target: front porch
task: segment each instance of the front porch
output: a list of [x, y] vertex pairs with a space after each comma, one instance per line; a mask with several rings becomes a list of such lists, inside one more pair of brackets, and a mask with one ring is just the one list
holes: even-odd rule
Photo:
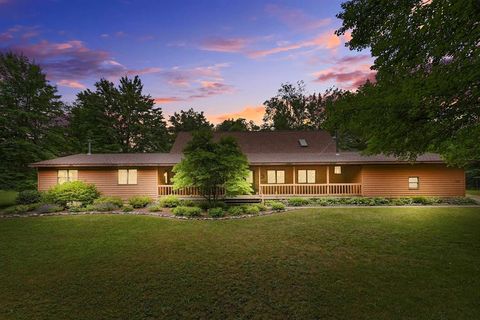
[[[239, 196], [236, 198], [281, 198], [293, 196], [306, 196], [310, 197], [323, 196], [362, 196], [361, 166], [333, 166], [252, 166], [248, 180], [252, 183], [253, 194]], [[185, 188], [178, 190], [174, 190], [171, 181], [173, 175], [170, 167], [160, 167], [158, 171], [158, 196], [175, 195], [182, 197], [200, 197], [198, 188]], [[222, 193], [221, 187], [218, 191]]]

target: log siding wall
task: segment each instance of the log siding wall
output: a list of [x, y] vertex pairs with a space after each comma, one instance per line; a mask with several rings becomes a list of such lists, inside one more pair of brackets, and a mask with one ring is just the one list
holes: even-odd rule
[[[420, 195], [427, 196], [465, 196], [465, 175], [463, 169], [447, 167], [446, 165], [438, 164], [417, 164], [415, 165], [365, 165], [362, 169], [362, 190], [364, 196], [378, 196], [389, 197], [412, 196]], [[411, 191], [408, 186], [408, 177], [419, 177], [419, 188]]]
[[[124, 199], [126, 199], [134, 195], [145, 195], [153, 198], [157, 198], [158, 182], [157, 168], [129, 168], [138, 170], [137, 183], [136, 185], [118, 185], [118, 168], [74, 168], [78, 170], [78, 179], [85, 182], [95, 184], [102, 195], [109, 196], [118, 196]], [[38, 174], [38, 191], [44, 191], [57, 184], [57, 169], [39, 169]]]

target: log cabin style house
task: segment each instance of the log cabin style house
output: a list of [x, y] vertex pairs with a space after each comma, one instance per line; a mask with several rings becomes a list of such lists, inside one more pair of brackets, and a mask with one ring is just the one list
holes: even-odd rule
[[[323, 131], [259, 131], [257, 132], [235, 132], [215, 133], [213, 138], [217, 139], [225, 135], [233, 136], [248, 159], [250, 166], [250, 174], [248, 179], [252, 184], [255, 193], [244, 197], [266, 199], [270, 198], [336, 196], [400, 197], [405, 196], [429, 196], [448, 197], [465, 195], [465, 175], [463, 169], [446, 166], [438, 154], [426, 154], [421, 156], [413, 163], [382, 155], [365, 156], [357, 152], [337, 152], [335, 139]], [[119, 196], [125, 199], [134, 195], [145, 195], [155, 198], [173, 194], [183, 197], [198, 197], [198, 192], [193, 188], [174, 190], [171, 182], [173, 166], [181, 160], [183, 150], [192, 136], [188, 133], [179, 133], [172, 148], [169, 153], [104, 154], [79, 154], [38, 162], [30, 165], [38, 169], [38, 190], [45, 191], [57, 184], [68, 181], [81, 180], [95, 185], [103, 195]]]

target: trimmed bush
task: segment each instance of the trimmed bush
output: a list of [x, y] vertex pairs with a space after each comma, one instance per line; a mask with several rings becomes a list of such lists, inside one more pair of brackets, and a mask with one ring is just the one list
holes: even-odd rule
[[225, 216], [225, 212], [223, 208], [219, 207], [214, 207], [216, 208], [210, 208], [208, 211], [208, 216], [216, 218], [223, 217]]
[[96, 188], [95, 185], [86, 183], [81, 181], [74, 181], [57, 185], [52, 188], [45, 193], [45, 202], [58, 204], [65, 207], [69, 202], [78, 201], [85, 205], [90, 204], [101, 195]]
[[240, 206], [230, 206], [227, 211], [229, 215], [236, 216], [238, 216], [244, 214], [244, 209]]
[[438, 198], [419, 196], [415, 196], [417, 197], [412, 197], [412, 202], [416, 204], [427, 205], [431, 205], [439, 202], [439, 200]]
[[193, 207], [179, 206], [172, 209], [172, 213], [177, 216], [196, 217], [201, 216], [201, 215], [203, 211], [202, 209], [198, 207]]
[[243, 206], [243, 210], [245, 214], [259, 214], [260, 210], [257, 205], [249, 205], [244, 207]]
[[87, 211], [108, 212], [118, 210], [119, 208], [118, 206], [110, 202], [101, 202], [99, 203], [98, 203], [90, 205], [87, 206]]
[[120, 208], [122, 207], [124, 203], [122, 199], [120, 197], [112, 196], [103, 196], [99, 198], [93, 201], [95, 202], [92, 203], [96, 204], [105, 203], [109, 203], [114, 205]]
[[265, 204], [261, 203], [256, 204], [255, 205], [259, 210], [260, 212], [267, 211], [268, 209], [268, 208]]
[[150, 197], [146, 196], [133, 196], [128, 199], [129, 204], [133, 206], [133, 208], [143, 208], [147, 206], [149, 204], [153, 202], [153, 201]]
[[35, 210], [38, 213], [42, 214], [45, 213], [49, 213], [60, 212], [64, 210], [64, 207], [54, 204], [44, 204], [40, 206]]
[[181, 201], [180, 200], [177, 196], [172, 195], [168, 195], [163, 197], [162, 197], [159, 202], [159, 205], [164, 208], [173, 208], [181, 205]]
[[271, 201], [270, 203], [271, 209], [278, 212], [280, 211], [284, 211], [285, 209], [285, 204], [281, 203], [283, 202], [275, 201]]
[[3, 214], [21, 214], [29, 212], [38, 208], [42, 205], [39, 203], [34, 203], [36, 204], [31, 204], [17, 205], [9, 207], [3, 210]]
[[294, 198], [289, 198], [287, 203], [288, 203], [289, 206], [305, 206], [310, 204], [311, 202], [310, 200], [305, 198], [293, 197]]
[[131, 204], [127, 204], [123, 206], [122, 211], [125, 212], [130, 212], [134, 210], [133, 206], [129, 205]]
[[161, 212], [163, 208], [163, 206], [158, 204], [157, 204], [150, 206], [147, 208], [149, 212]]
[[441, 203], [453, 205], [472, 205], [477, 204], [476, 201], [470, 198], [462, 197], [452, 197], [448, 198], [444, 198], [440, 200]]
[[41, 193], [36, 190], [27, 190], [19, 192], [16, 198], [16, 203], [19, 204], [30, 204], [37, 203], [41, 201]]

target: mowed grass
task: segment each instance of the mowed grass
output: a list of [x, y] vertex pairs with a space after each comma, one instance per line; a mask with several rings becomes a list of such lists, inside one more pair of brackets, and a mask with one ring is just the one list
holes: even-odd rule
[[0, 208], [7, 207], [15, 204], [16, 199], [18, 192], [14, 191], [10, 191], [0, 190]]
[[480, 208], [326, 208], [302, 210], [242, 220], [216, 221], [177, 221], [144, 216], [122, 216], [100, 215], [8, 219], [0, 220], [0, 319], [158, 319], [187, 318], [220, 319], [286, 319], [478, 319], [480, 315]]

